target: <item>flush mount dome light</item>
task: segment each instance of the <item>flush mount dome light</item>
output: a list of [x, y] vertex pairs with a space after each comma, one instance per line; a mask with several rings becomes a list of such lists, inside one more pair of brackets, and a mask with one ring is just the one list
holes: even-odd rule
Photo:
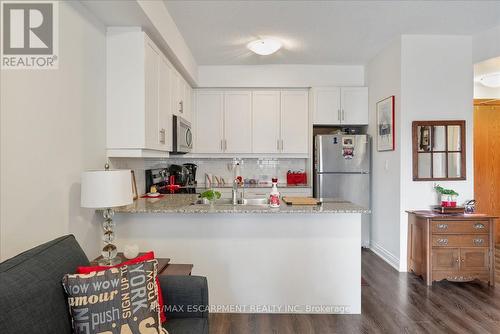
[[483, 75], [478, 78], [478, 82], [479, 82], [484, 86], [492, 88], [496, 88], [500, 87], [500, 72], [495, 72], [497, 73], [491, 73]]
[[261, 39], [250, 42], [247, 46], [248, 49], [259, 55], [269, 55], [274, 53], [280, 49], [282, 45], [282, 43], [275, 39], [268, 38], [264, 39]]

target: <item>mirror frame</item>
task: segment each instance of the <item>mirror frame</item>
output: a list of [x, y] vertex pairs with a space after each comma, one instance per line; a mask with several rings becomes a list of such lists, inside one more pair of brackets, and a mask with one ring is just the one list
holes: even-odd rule
[[[440, 121], [412, 121], [412, 145], [413, 181], [424, 181], [447, 180], [453, 181], [454, 180], [466, 180], [466, 124], [465, 120], [444, 120]], [[447, 177], [442, 177], [436, 178], [432, 177], [433, 168], [431, 159], [431, 178], [423, 178], [418, 176], [418, 158], [419, 154], [418, 145], [418, 128], [423, 126], [428, 126], [432, 127], [437, 126], [446, 126], [446, 132], [445, 137], [446, 143], [446, 147], [445, 151], [438, 151], [446, 154], [446, 173]], [[447, 132], [448, 126], [460, 126], [460, 151], [448, 151], [448, 137]], [[448, 153], [461, 153], [461, 162], [460, 177], [448, 177]], [[431, 149], [430, 154], [433, 154]]]

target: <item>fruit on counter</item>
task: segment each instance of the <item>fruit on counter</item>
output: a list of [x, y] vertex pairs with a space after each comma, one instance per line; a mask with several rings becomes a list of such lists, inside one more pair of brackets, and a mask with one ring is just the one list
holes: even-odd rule
[[221, 197], [221, 193], [212, 189], [210, 189], [200, 194], [201, 199], [202, 198], [205, 198], [209, 200], [220, 199]]

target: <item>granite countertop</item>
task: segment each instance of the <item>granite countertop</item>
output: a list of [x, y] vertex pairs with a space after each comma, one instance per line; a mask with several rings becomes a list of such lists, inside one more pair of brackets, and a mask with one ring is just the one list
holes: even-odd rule
[[141, 213], [194, 214], [219, 213], [267, 213], [271, 214], [282, 213], [369, 213], [368, 209], [362, 207], [349, 202], [328, 202], [317, 206], [297, 205], [286, 205], [283, 202], [279, 208], [272, 208], [262, 205], [242, 205], [220, 204], [215, 203], [214, 205], [202, 204], [191, 204], [196, 201], [198, 195], [194, 194], [178, 194], [170, 195], [168, 194], [161, 198], [150, 198], [146, 199], [140, 198], [134, 201], [134, 203], [126, 206], [115, 208], [115, 213]]

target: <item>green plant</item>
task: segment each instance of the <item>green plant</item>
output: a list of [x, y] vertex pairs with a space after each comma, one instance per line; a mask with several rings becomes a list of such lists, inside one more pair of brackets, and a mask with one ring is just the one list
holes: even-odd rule
[[209, 200], [220, 199], [221, 197], [221, 193], [212, 189], [211, 189], [204, 192], [200, 195], [201, 198], [205, 198]]
[[441, 185], [437, 185], [434, 187], [437, 192], [443, 195], [451, 195], [458, 196], [459, 194], [455, 191], [451, 189], [447, 189], [440, 186]]

